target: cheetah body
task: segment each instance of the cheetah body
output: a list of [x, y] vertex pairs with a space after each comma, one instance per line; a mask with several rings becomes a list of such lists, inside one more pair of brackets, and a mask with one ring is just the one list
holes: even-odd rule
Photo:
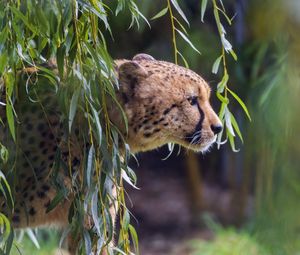
[[[212, 127], [221, 126], [220, 121], [209, 104], [210, 89], [206, 82], [198, 75], [192, 71], [168, 62], [158, 61], [145, 54], [139, 54], [131, 60], [116, 60], [116, 70], [119, 82], [120, 88], [117, 92], [118, 99], [127, 116], [129, 129], [127, 134], [120, 110], [111, 102], [109, 106], [109, 116], [113, 123], [123, 132], [127, 142], [133, 152], [145, 151], [153, 149], [169, 142], [177, 143], [196, 151], [204, 151], [216, 140], [216, 133]], [[53, 88], [42, 88], [39, 94], [40, 105], [35, 102], [35, 94], [30, 98], [26, 93], [24, 86], [20, 93], [18, 103], [14, 106], [18, 116], [17, 129], [18, 145], [14, 144], [10, 135], [4, 107], [0, 105], [0, 116], [4, 124], [0, 126], [0, 142], [13, 150], [16, 155], [16, 162], [17, 176], [7, 176], [11, 180], [16, 179], [12, 188], [15, 192], [15, 208], [10, 217], [15, 228], [32, 227], [47, 225], [67, 226], [68, 222], [68, 212], [71, 202], [67, 199], [48, 212], [49, 205], [57, 193], [50, 180], [49, 173], [54, 167], [55, 158], [59, 150], [64, 163], [72, 162], [72, 167], [76, 168], [80, 167], [80, 151], [84, 148], [83, 141], [74, 140], [71, 144], [72, 150], [68, 151], [69, 147], [61, 114], [55, 99], [57, 95]], [[65, 172], [61, 170], [58, 174], [62, 186], [70, 186], [71, 184]], [[0, 210], [5, 212], [7, 207], [3, 201]], [[0, 166], [6, 170], [5, 166]]]

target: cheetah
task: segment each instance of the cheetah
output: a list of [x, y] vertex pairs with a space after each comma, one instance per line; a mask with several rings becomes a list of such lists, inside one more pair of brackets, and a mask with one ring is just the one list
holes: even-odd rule
[[[123, 59], [115, 60], [116, 70], [120, 88], [116, 92], [116, 96], [126, 115], [129, 127], [127, 132], [120, 110], [113, 103], [108, 101], [108, 114], [111, 120], [123, 134], [133, 153], [152, 150], [170, 142], [178, 144], [197, 152], [205, 152], [216, 140], [216, 136], [222, 129], [222, 125], [217, 115], [213, 110], [209, 102], [211, 89], [202, 77], [190, 70], [172, 63], [157, 60], [146, 54], [138, 54], [131, 60]], [[7, 213], [12, 223], [14, 228], [37, 227], [52, 225], [63, 227], [68, 225], [68, 213], [70, 206], [70, 199], [58, 204], [55, 208], [49, 211], [47, 209], [57, 192], [49, 178], [49, 171], [53, 168], [57, 151], [61, 151], [62, 162], [72, 162], [73, 169], [77, 169], [81, 166], [80, 151], [86, 147], [83, 140], [77, 139], [71, 145], [71, 153], [65, 141], [65, 128], [60, 110], [55, 99], [58, 95], [48, 86], [39, 88], [39, 98], [35, 93], [29, 96], [20, 89], [19, 101], [15, 104], [15, 109], [18, 115], [17, 132], [19, 140], [18, 149], [8, 133], [8, 126], [5, 111], [5, 106], [0, 105], [0, 116], [2, 123], [0, 121], [0, 142], [9, 148], [13, 148], [17, 156], [17, 168], [18, 176], [8, 176], [8, 178], [17, 178], [13, 188], [15, 200], [15, 208], [13, 214]], [[58, 172], [63, 187], [72, 185], [66, 174]], [[6, 204], [2, 199], [0, 210], [6, 212]], [[0, 165], [1, 169], [5, 170], [6, 165]], [[70, 249], [71, 253], [75, 255], [75, 249]], [[41, 106], [36, 101], [42, 101]], [[83, 121], [82, 125], [87, 125]]]

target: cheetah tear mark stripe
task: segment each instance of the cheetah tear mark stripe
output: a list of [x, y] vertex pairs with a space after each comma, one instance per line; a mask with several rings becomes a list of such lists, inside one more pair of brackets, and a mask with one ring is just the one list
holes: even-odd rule
[[[205, 116], [205, 115], [198, 102], [197, 101], [197, 105], [200, 115], [200, 119], [195, 128], [195, 131], [189, 134], [185, 137], [185, 140], [190, 143], [192, 142], [192, 141], [196, 143], [198, 143], [200, 141], [201, 137], [202, 126]], [[196, 135], [198, 131], [199, 132], [200, 130], [200, 133], [199, 138], [195, 141], [194, 141], [193, 140], [195, 136], [195, 133]]]

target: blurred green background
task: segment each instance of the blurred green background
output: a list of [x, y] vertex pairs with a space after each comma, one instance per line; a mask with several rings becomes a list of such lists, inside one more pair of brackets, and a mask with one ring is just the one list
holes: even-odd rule
[[[138, 177], [138, 186], [142, 190], [132, 190], [128, 186], [129, 200], [128, 205], [136, 219], [134, 223], [139, 234], [141, 255], [174, 255], [178, 254], [206, 255], [210, 254], [225, 255], [292, 255], [300, 254], [300, 139], [299, 131], [300, 121], [300, 64], [300, 0], [229, 0], [223, 3], [229, 16], [234, 16], [233, 25], [226, 28], [228, 38], [238, 56], [237, 62], [228, 57], [228, 69], [230, 76], [229, 87], [241, 97], [249, 109], [253, 121], [248, 121], [240, 106], [232, 99], [231, 109], [239, 124], [244, 138], [244, 143], [238, 142], [239, 153], [232, 152], [229, 144], [222, 145], [219, 150], [214, 146], [210, 153], [188, 157], [183, 150], [178, 156], [175, 151], [168, 160], [161, 160], [169, 154], [167, 148], [144, 154], [138, 155], [139, 165], [132, 163]], [[150, 22], [151, 29], [145, 24], [128, 30], [130, 16], [120, 15], [115, 18], [112, 14], [110, 21], [113, 33], [113, 40], [107, 35], [109, 51], [114, 58], [130, 58], [137, 53], [142, 52], [150, 54], [157, 59], [174, 61], [171, 37], [171, 27], [168, 15]], [[210, 73], [213, 63], [220, 53], [220, 45], [210, 0], [208, 5], [203, 24], [200, 15], [201, 0], [186, 0], [179, 2], [190, 22], [189, 34], [192, 42], [201, 51], [201, 55], [195, 53], [188, 44], [178, 38], [179, 48], [188, 61], [191, 68], [203, 76], [210, 84], [214, 92], [221, 77]], [[22, 242], [23, 254], [50, 254], [58, 243], [58, 238], [43, 233], [38, 237], [44, 250], [46, 244], [46, 251], [37, 250], [30, 242]], [[151, 18], [166, 5], [165, 1], [154, 1], [144, 0], [137, 3], [146, 18]], [[221, 104], [212, 93], [212, 102], [217, 112]]]

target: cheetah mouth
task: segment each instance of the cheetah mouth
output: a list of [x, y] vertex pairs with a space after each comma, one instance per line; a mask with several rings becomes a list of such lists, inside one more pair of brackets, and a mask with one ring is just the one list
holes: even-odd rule
[[202, 137], [200, 132], [200, 134], [196, 135], [198, 134], [193, 135], [192, 137], [188, 136], [184, 138], [184, 144], [181, 144], [188, 149], [190, 149], [197, 152], [204, 152], [208, 150], [215, 142], [217, 137], [216, 135], [212, 137]]

